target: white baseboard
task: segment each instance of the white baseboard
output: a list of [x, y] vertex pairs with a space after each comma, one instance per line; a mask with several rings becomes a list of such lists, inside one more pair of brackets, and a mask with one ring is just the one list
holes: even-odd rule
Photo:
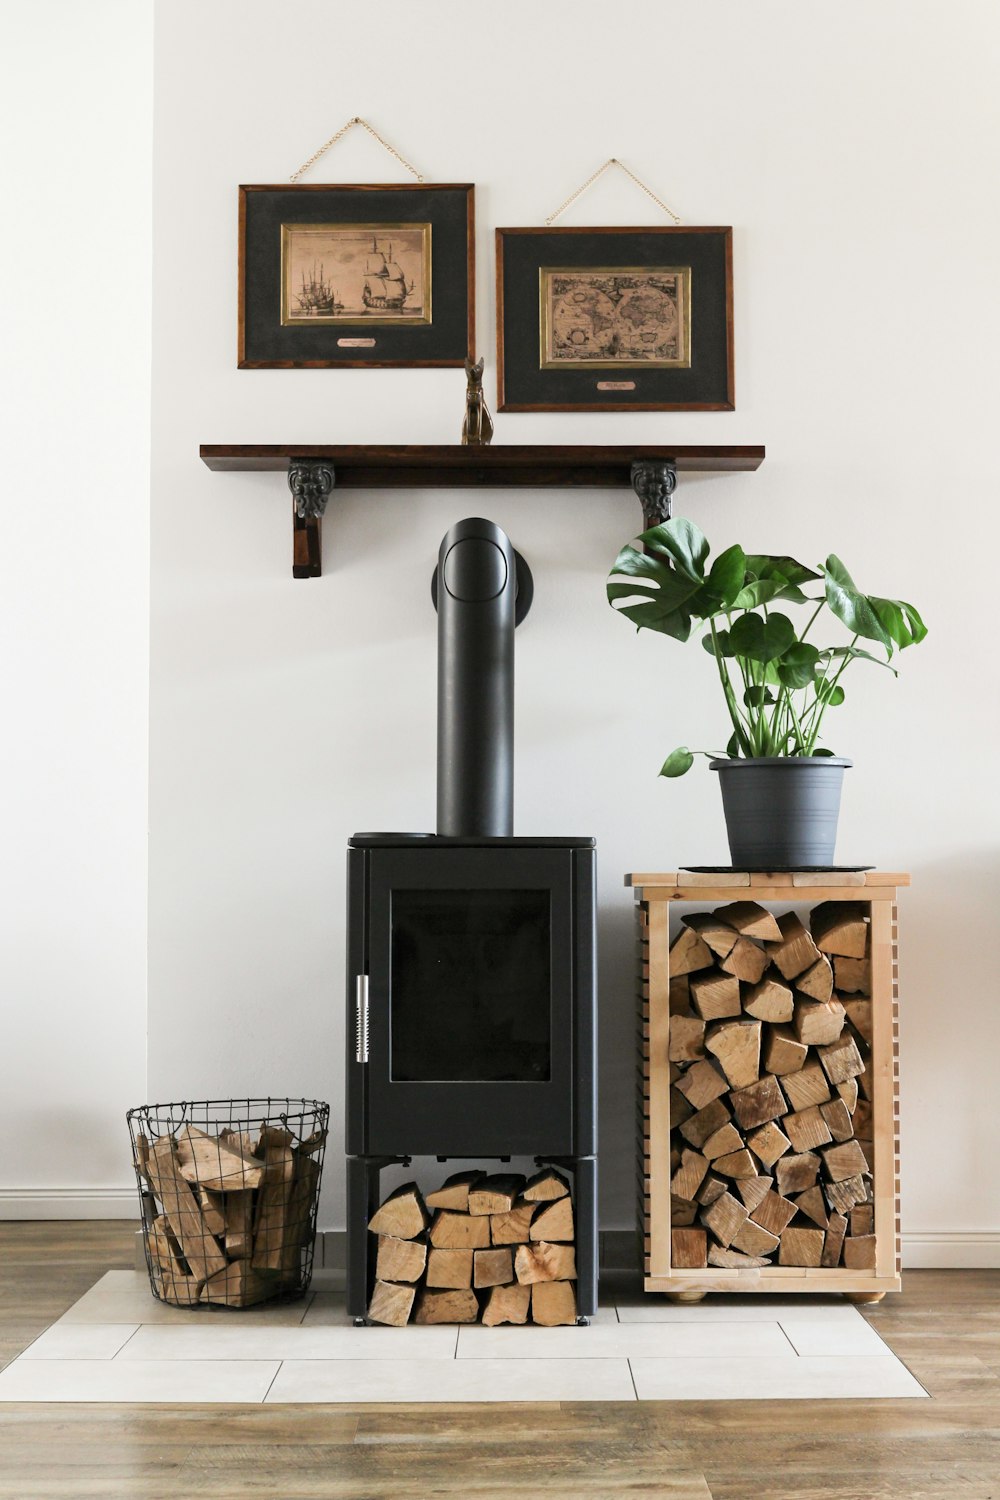
[[138, 1194], [135, 1187], [74, 1187], [0, 1187], [0, 1221], [33, 1220], [118, 1220], [139, 1218]]
[[1000, 1268], [1000, 1231], [916, 1231], [903, 1233], [901, 1237], [902, 1267], [904, 1271], [908, 1269], [947, 1269]]

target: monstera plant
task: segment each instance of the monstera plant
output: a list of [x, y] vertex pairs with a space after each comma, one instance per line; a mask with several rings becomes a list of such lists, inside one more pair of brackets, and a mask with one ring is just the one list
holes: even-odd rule
[[[862, 592], [841, 560], [832, 554], [813, 570], [789, 556], [749, 554], [739, 545], [730, 546], [710, 563], [710, 545], [691, 521], [678, 517], [653, 528], [619, 552], [606, 587], [610, 604], [640, 629], [651, 629], [683, 643], [696, 634], [715, 664], [731, 730], [725, 751], [674, 749], [659, 774], [677, 778], [691, 767], [695, 754], [709, 755], [713, 769], [724, 772], [722, 786], [734, 863], [773, 867], [831, 863], [842, 772], [849, 764], [820, 742], [827, 711], [845, 701], [844, 674], [858, 661], [876, 664], [895, 675], [894, 654], [923, 639], [927, 628], [912, 604]], [[832, 618], [843, 628], [831, 643], [824, 633]], [[744, 830], [734, 845], [734, 817]]]

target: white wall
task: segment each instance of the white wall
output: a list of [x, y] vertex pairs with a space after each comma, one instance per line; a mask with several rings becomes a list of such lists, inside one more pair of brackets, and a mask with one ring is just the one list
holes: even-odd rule
[[[603, 1222], [623, 1226], [631, 1216], [632, 928], [622, 874], [726, 857], [716, 783], [704, 769], [677, 785], [655, 779], [663, 754], [679, 741], [714, 744], [727, 732], [704, 654], [628, 629], [603, 602], [606, 568], [640, 520], [630, 496], [607, 493], [336, 493], [326, 517], [322, 581], [290, 581], [290, 505], [281, 475], [212, 475], [197, 460], [199, 441], [444, 442], [458, 438], [464, 382], [460, 371], [237, 371], [235, 357], [237, 183], [282, 181], [351, 114], [364, 113], [432, 179], [477, 182], [480, 344], [493, 388], [492, 227], [538, 223], [609, 154], [621, 156], [691, 223], [734, 224], [738, 409], [735, 413], [499, 416], [496, 442], [765, 442], [769, 457], [757, 475], [682, 480], [678, 503], [716, 542], [819, 559], [836, 550], [870, 590], [913, 597], [931, 624], [927, 645], [905, 656], [898, 686], [875, 668], [855, 673], [832, 743], [857, 761], [848, 781], [839, 856], [914, 873], [902, 910], [904, 1223], [910, 1260], [1000, 1253], [1000, 1183], [993, 1164], [1000, 1009], [983, 942], [997, 906], [997, 808], [990, 762], [998, 738], [989, 560], [998, 542], [993, 404], [998, 340], [995, 63], [1000, 15], [990, 1], [848, 0], [824, 9], [785, 0], [701, 4], [632, 0], [613, 9], [588, 0], [498, 6], [383, 0], [375, 26], [370, 7], [305, 0], [174, 0], [157, 8], [152, 549], [150, 1096], [287, 1091], [328, 1097], [340, 1124], [345, 840], [354, 828], [433, 827], [435, 622], [427, 590], [440, 535], [461, 514], [485, 513], [504, 526], [535, 571], [535, 607], [518, 636], [517, 831], [595, 833], [600, 847]], [[307, 180], [398, 181], [400, 170], [357, 130]], [[605, 179], [564, 222], [651, 222], [651, 204], [627, 183]], [[340, 1139], [333, 1135], [323, 1222], [342, 1224]]]
[[152, 6], [144, 0], [34, 0], [5, 8], [0, 49], [0, 134], [4, 158], [4, 224], [0, 252], [4, 491], [0, 514], [0, 596], [4, 723], [0, 756], [0, 1007], [0, 1218], [133, 1216], [136, 1202], [123, 1115], [145, 1091], [146, 955], [146, 820], [152, 74]]

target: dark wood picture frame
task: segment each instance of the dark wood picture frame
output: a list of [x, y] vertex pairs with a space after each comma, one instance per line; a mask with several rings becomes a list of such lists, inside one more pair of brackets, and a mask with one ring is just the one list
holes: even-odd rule
[[[504, 228], [496, 230], [497, 351], [497, 408], [508, 412], [726, 410], [735, 409], [733, 318], [732, 228], [723, 226], [602, 227], [580, 228]], [[688, 295], [681, 340], [683, 351], [673, 363], [603, 362], [595, 355], [585, 368], [567, 358], [562, 369], [544, 359], [542, 322], [543, 274], [582, 272], [640, 274], [645, 269], [690, 272], [684, 283]]]
[[[475, 197], [473, 184], [298, 184], [240, 185], [239, 192], [238, 359], [239, 368], [323, 368], [460, 367], [475, 356]], [[409, 319], [396, 309], [380, 315], [366, 307], [363, 313], [337, 305], [337, 292], [317, 316], [286, 318], [288, 278], [283, 259], [289, 231], [323, 230], [390, 238], [394, 230], [417, 238], [430, 265], [424, 292], [425, 316]]]

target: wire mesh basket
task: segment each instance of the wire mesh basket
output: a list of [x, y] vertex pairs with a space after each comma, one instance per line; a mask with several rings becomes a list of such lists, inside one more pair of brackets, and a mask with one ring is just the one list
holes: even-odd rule
[[267, 1097], [143, 1105], [127, 1112], [142, 1212], [145, 1252], [152, 1293], [160, 1300], [180, 1306], [213, 1305], [244, 1307], [276, 1299], [293, 1299], [307, 1292], [312, 1274], [316, 1219], [330, 1105], [314, 1100]]

